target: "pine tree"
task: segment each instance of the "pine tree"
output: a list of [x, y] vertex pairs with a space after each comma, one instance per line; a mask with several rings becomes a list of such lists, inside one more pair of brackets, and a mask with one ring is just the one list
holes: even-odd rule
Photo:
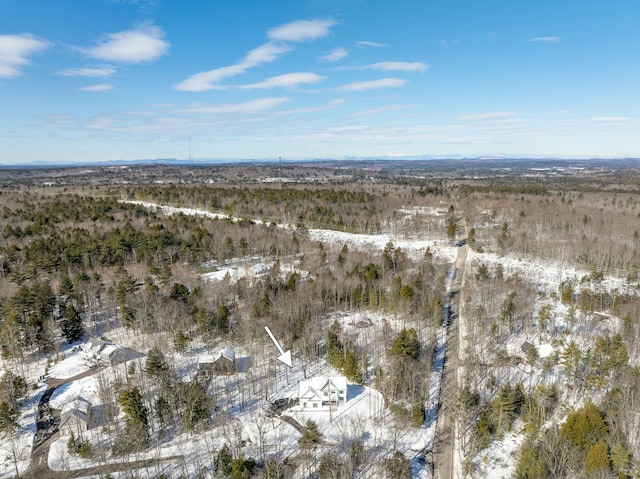
[[219, 451], [215, 459], [214, 464], [214, 469], [215, 473], [223, 477], [227, 477], [231, 475], [233, 458], [229, 447], [226, 443]]
[[148, 410], [143, 401], [142, 395], [140, 391], [136, 386], [132, 388], [125, 390], [119, 395], [118, 400], [125, 414], [127, 440], [129, 439], [133, 447], [138, 450], [144, 450], [148, 446], [149, 434], [149, 429]]
[[608, 471], [610, 470], [611, 463], [608, 452], [608, 447], [605, 440], [603, 439], [591, 446], [587, 453], [585, 463], [585, 472], [590, 473], [601, 470]]
[[158, 347], [154, 347], [148, 351], [145, 367], [145, 371], [149, 376], [154, 377], [161, 377], [170, 369], [166, 362], [164, 355]]
[[303, 448], [308, 449], [321, 441], [321, 435], [315, 422], [308, 419], [303, 428], [302, 436], [298, 440], [299, 443]]
[[348, 379], [353, 382], [358, 384], [362, 384], [363, 380], [363, 374], [358, 361], [355, 351], [349, 350], [346, 354], [342, 368], [343, 372]]
[[61, 327], [63, 336], [68, 343], [72, 343], [81, 339], [84, 334], [85, 333], [81, 316], [72, 304], [68, 304], [65, 309], [64, 318]]
[[388, 354], [403, 357], [407, 357], [413, 359], [418, 359], [420, 354], [420, 343], [417, 337], [417, 331], [413, 328], [407, 329], [403, 328], [394, 340]]

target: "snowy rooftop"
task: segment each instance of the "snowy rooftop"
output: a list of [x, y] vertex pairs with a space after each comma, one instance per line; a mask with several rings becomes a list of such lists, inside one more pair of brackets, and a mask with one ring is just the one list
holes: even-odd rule
[[91, 408], [91, 404], [87, 400], [82, 398], [78, 396], [75, 400], [71, 402], [66, 404], [63, 408], [61, 414], [65, 414], [65, 413], [73, 411], [78, 411], [88, 417], [89, 412]]
[[347, 390], [347, 384], [346, 377], [342, 376], [336, 376], [334, 377], [314, 377], [310, 379], [300, 381], [299, 386], [299, 391], [303, 394], [310, 390], [320, 391], [326, 388], [333, 390]]

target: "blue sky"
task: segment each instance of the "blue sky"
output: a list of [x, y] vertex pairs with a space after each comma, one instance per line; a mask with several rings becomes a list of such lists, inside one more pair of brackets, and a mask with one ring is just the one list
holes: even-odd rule
[[160, 158], [188, 159], [190, 136], [193, 158], [278, 158], [291, 159], [421, 155], [607, 157], [640, 156], [640, 5], [637, 0], [527, 0], [394, 0], [0, 0], [0, 164], [35, 162], [79, 162]]

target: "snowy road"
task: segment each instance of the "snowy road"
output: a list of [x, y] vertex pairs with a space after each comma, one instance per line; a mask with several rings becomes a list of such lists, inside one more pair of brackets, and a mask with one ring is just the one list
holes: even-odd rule
[[447, 284], [447, 291], [445, 301], [445, 313], [444, 324], [447, 331], [447, 337], [444, 350], [445, 355], [440, 393], [440, 405], [436, 427], [436, 439], [434, 443], [434, 466], [436, 479], [451, 479], [455, 477], [456, 465], [455, 422], [453, 416], [453, 404], [457, 395], [458, 381], [458, 355], [459, 347], [458, 320], [458, 301], [464, 275], [468, 245], [464, 244], [459, 247], [455, 263], [451, 269]]

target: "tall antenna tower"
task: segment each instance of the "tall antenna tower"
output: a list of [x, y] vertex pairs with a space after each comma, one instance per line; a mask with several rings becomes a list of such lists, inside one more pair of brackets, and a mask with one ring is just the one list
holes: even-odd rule
[[280, 155], [279, 157], [279, 170], [280, 188], [282, 189], [283, 182], [282, 171], [282, 160]]
[[191, 138], [189, 135], [188, 139], [189, 157], [189, 163], [191, 167], [193, 165], [192, 152], [192, 147]]

